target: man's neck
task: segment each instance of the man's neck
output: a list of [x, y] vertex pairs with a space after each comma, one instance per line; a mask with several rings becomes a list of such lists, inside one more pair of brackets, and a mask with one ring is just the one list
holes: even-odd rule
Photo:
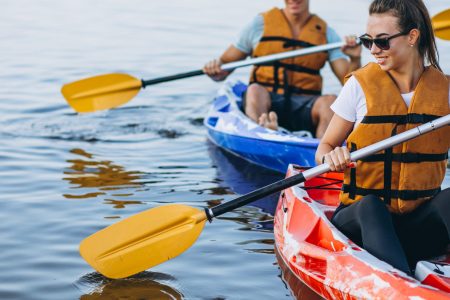
[[288, 21], [293, 28], [301, 28], [307, 21], [310, 17], [311, 15], [309, 11], [306, 11], [299, 14], [293, 14], [289, 13], [285, 8], [283, 11]]

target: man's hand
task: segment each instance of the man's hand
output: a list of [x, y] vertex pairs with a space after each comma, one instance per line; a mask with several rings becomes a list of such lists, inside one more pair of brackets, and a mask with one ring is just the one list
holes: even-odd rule
[[357, 37], [353, 35], [349, 36], [345, 36], [345, 44], [341, 49], [342, 52], [348, 56], [349, 56], [352, 61], [354, 60], [358, 60], [359, 61], [361, 57], [362, 47], [357, 42]]
[[221, 81], [225, 79], [229, 74], [230, 72], [221, 69], [222, 61], [219, 59], [214, 59], [206, 64], [203, 68], [203, 72], [215, 81]]

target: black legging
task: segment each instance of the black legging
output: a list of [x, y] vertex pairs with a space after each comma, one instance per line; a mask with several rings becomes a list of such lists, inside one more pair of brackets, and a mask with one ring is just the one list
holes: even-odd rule
[[450, 188], [442, 191], [431, 200], [426, 202], [410, 213], [401, 215], [391, 214], [381, 199], [373, 195], [366, 196], [360, 201], [348, 206], [340, 207], [332, 217], [332, 223], [342, 232], [354, 242], [365, 249], [374, 256], [411, 275], [416, 262], [420, 260], [443, 254], [445, 253], [450, 239]]

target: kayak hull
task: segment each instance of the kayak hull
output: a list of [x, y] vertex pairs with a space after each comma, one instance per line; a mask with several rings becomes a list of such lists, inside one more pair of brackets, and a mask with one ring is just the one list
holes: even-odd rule
[[[274, 224], [275, 243], [281, 268], [289, 270], [297, 280], [305, 284], [320, 296], [329, 299], [450, 299], [450, 294], [438, 284], [433, 287], [408, 276], [390, 265], [376, 258], [366, 251], [355, 244], [342, 234], [331, 224], [330, 219], [338, 203], [338, 196], [342, 177], [342, 173], [329, 173], [308, 181], [301, 187], [297, 186], [285, 190], [281, 193], [275, 215]], [[289, 166], [287, 177], [299, 172], [296, 167]], [[322, 184], [328, 184], [328, 190], [310, 188]], [[449, 256], [440, 257], [440, 262], [448, 264]], [[296, 282], [291, 277], [290, 282]]]
[[212, 142], [225, 150], [230, 152], [252, 163], [281, 173], [285, 173], [289, 163], [293, 163], [308, 166], [315, 166], [314, 155], [320, 140], [310, 137], [302, 137], [286, 131], [274, 131], [260, 126], [251, 120], [241, 111], [240, 107], [242, 103], [242, 96], [247, 86], [243, 83], [239, 81], [233, 82], [229, 81], [220, 89], [204, 121], [204, 124], [208, 131], [208, 137]]

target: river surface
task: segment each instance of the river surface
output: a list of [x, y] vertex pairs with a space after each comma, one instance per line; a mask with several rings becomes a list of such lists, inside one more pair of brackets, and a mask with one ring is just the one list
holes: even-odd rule
[[[82, 78], [105, 73], [120, 72], [146, 79], [198, 69], [208, 60], [218, 56], [236, 37], [240, 29], [257, 13], [284, 3], [276, 0], [224, 1], [215, 0], [173, 1], [114, 0], [106, 1], [17, 0], [2, 2], [0, 13], [0, 173], [0, 299], [292, 299], [291, 291], [284, 282], [274, 252], [272, 225], [276, 196], [267, 198], [224, 215], [206, 226], [198, 241], [182, 255], [131, 278], [120, 280], [109, 280], [95, 272], [78, 254], [78, 245], [85, 237], [109, 225], [142, 211], [168, 203], [180, 203], [200, 208], [230, 200], [283, 177], [231, 158], [208, 142], [202, 121], [215, 94], [220, 85], [203, 76], [150, 86], [141, 92], [131, 101], [117, 109], [87, 114], [76, 114], [59, 93], [62, 85]], [[342, 1], [314, 0], [310, 9], [326, 19], [340, 35], [364, 33], [369, 1], [357, 0]], [[450, 74], [450, 42], [438, 41], [443, 70]], [[338, 93], [339, 84], [328, 68], [324, 70], [325, 92]], [[448, 0], [431, 0], [427, 2], [432, 15], [448, 8]], [[244, 67], [231, 76], [246, 80], [249, 69]], [[369, 53], [364, 51], [363, 63], [370, 60]], [[304, 299], [312, 295], [305, 288]], [[450, 186], [448, 175], [444, 186]]]

